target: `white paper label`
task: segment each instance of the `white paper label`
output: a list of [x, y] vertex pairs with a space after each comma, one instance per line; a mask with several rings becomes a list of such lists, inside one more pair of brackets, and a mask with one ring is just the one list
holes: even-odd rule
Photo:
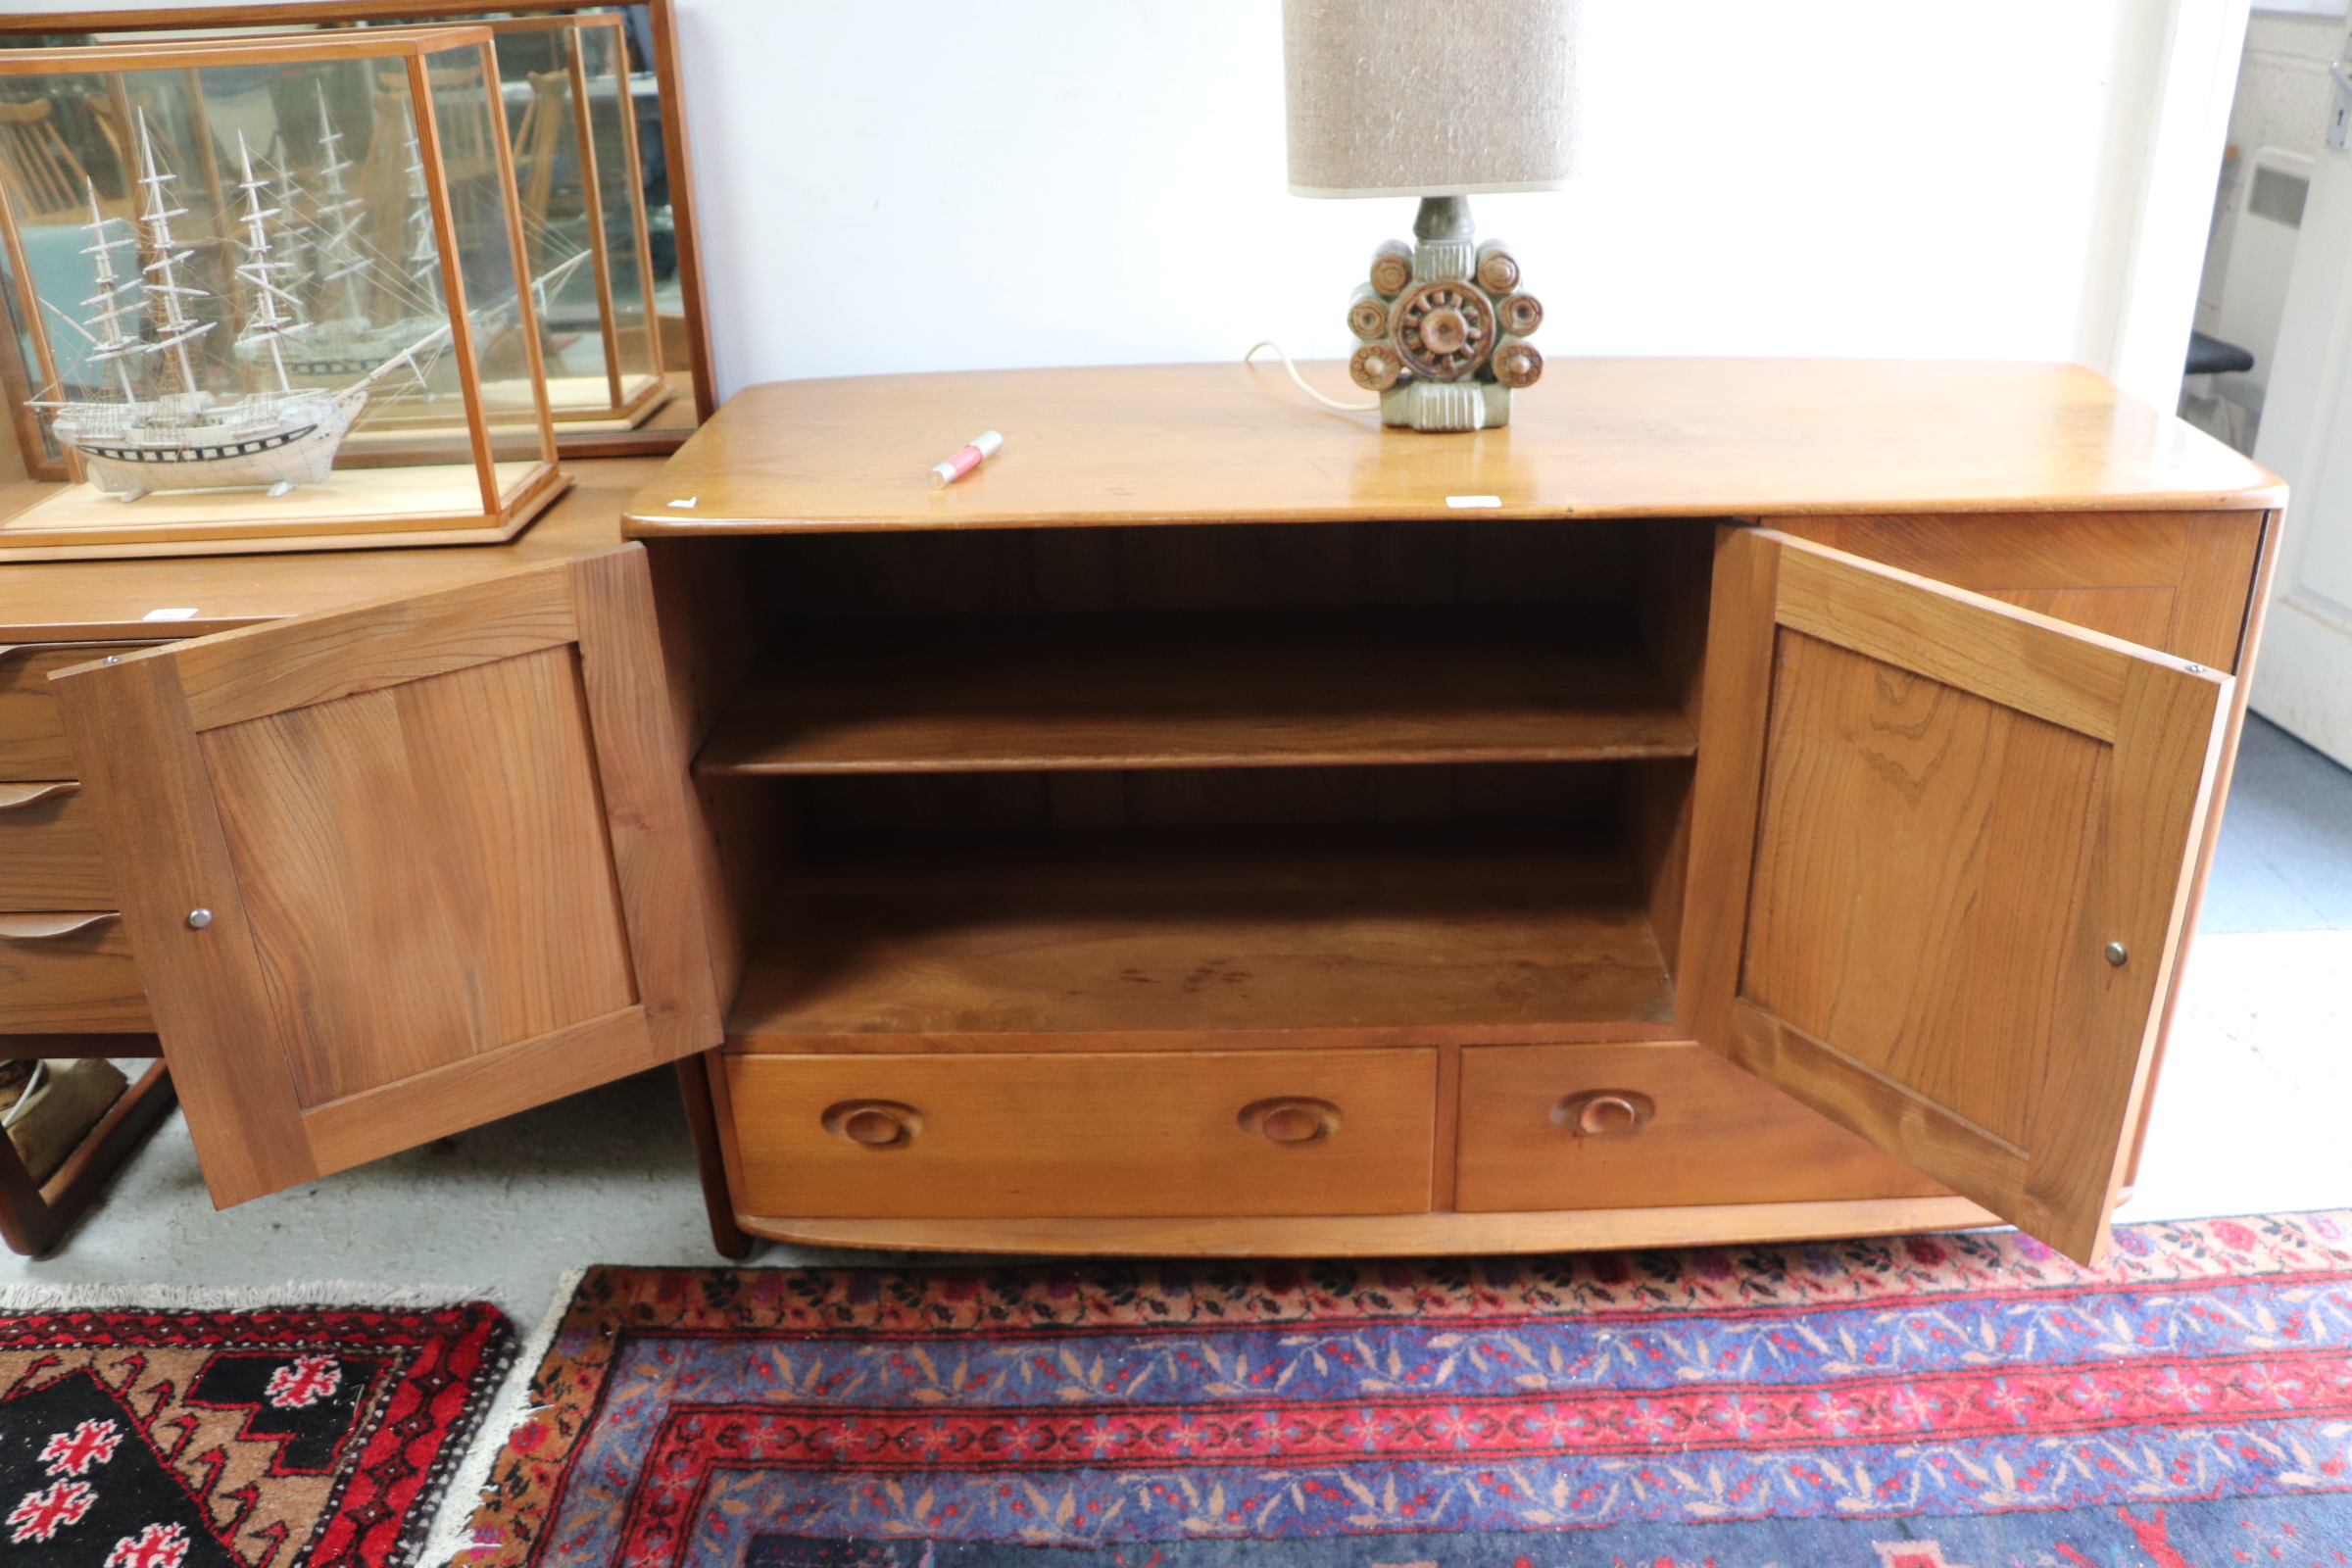
[[679, 509], [694, 509], [697, 505], [699, 497], [691, 497], [680, 499], [673, 499], [665, 504], [669, 507]]
[[193, 619], [199, 612], [194, 608], [165, 608], [152, 611], [141, 617], [143, 621], [179, 621]]
[[1450, 495], [1446, 498], [1448, 508], [1457, 509], [1475, 509], [1499, 508], [1502, 504], [1499, 497], [1489, 495]]

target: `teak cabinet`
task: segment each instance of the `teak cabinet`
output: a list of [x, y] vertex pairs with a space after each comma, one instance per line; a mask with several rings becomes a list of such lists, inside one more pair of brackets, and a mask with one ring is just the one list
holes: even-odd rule
[[[626, 506], [617, 544], [62, 667], [49, 680], [130, 949], [218, 1201], [237, 1201], [659, 1062], [681, 1061], [723, 1248], [751, 1234], [849, 1245], [1069, 1251], [1364, 1252], [1650, 1245], [2014, 1222], [2075, 1257], [2092, 1256], [2129, 1180], [2233, 744], [2280, 489], [2241, 459], [2070, 367], [1570, 361], [1501, 432], [1430, 437], [1335, 418], [1244, 368], [1182, 367], [786, 382], [741, 394]], [[924, 486], [926, 466], [985, 423], [1006, 432], [1004, 455], [946, 493]]]

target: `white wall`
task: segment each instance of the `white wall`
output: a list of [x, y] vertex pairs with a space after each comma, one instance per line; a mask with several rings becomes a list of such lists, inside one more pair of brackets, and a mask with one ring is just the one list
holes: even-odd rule
[[[2082, 360], [2169, 406], [2189, 320], [2246, 0], [1586, 0], [1586, 174], [1564, 193], [1482, 199], [1482, 228], [1510, 237], [1546, 311], [1545, 354], [1905, 355]], [[930, 368], [1227, 358], [1269, 336], [1304, 357], [1344, 354], [1343, 303], [1375, 242], [1409, 227], [1410, 201], [1302, 201], [1285, 190], [1278, 0], [677, 0], [721, 388], [774, 378]], [[0, 0], [16, 10], [64, 9], [78, 0]]]
[[[1268, 335], [1306, 356], [1345, 353], [1342, 304], [1373, 243], [1409, 226], [1410, 201], [1307, 201], [1285, 192], [1278, 6], [1271, 0], [1035, 0], [991, 9], [934, 0], [857, 6], [803, 0], [678, 0], [721, 382], [923, 368], [1224, 358]], [[1546, 311], [1545, 353], [1913, 355], [2114, 360], [2134, 254], [2138, 166], [2167, 57], [2149, 30], [2172, 25], [2178, 6], [2135, 0], [1992, 0], [1963, 8], [1904, 1], [1587, 0], [1585, 174], [1565, 193], [1483, 199], [1482, 228], [1510, 237]], [[2183, 343], [2213, 172], [2198, 178], [2177, 310]]]

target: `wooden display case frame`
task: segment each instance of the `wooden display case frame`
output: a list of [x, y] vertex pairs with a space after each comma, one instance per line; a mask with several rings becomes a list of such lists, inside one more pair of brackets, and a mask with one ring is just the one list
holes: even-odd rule
[[[119, 76], [245, 65], [306, 65], [376, 60], [397, 68], [413, 112], [438, 251], [452, 363], [459, 380], [478, 510], [424, 509], [395, 481], [304, 487], [312, 504], [261, 506], [245, 490], [166, 492], [123, 507], [94, 489], [50, 493], [0, 522], [0, 561], [69, 560], [110, 556], [241, 554], [265, 551], [371, 548], [394, 543], [494, 543], [513, 538], [569, 483], [559, 470], [540, 342], [491, 29], [473, 26], [134, 44], [0, 53], [0, 78], [62, 75]], [[471, 48], [490, 90], [488, 139], [497, 167], [516, 293], [517, 329], [532, 396], [537, 454], [528, 460], [498, 458], [459, 249], [429, 61]], [[0, 199], [0, 232], [33, 349], [39, 387], [59, 384], [58, 363], [13, 203]], [[368, 451], [368, 431], [346, 445], [366, 452], [367, 463], [338, 466], [337, 475], [400, 472], [397, 446]], [[40, 451], [46, 443], [24, 386], [8, 385], [24, 451]], [[70, 451], [63, 458], [69, 479], [80, 483], [81, 466]], [[201, 108], [202, 93], [190, 79], [190, 102]]]
[[[559, 453], [565, 458], [612, 458], [663, 455], [676, 450], [719, 406], [700, 259], [702, 251], [680, 65], [675, 0], [639, 0], [647, 14], [677, 260], [683, 365], [666, 373], [683, 378], [694, 424], [673, 427], [665, 421], [624, 429], [558, 428]], [[493, 21], [573, 14], [584, 9], [565, 0], [513, 0], [492, 9], [469, 0], [414, 0], [409, 5], [362, 0], [292, 0], [258, 13], [251, 6], [211, 5], [165, 9], [38, 13], [0, 16], [0, 49], [20, 38], [67, 33], [203, 32], [230, 29], [256, 34], [295, 27], [343, 28], [416, 23], [492, 24]], [[61, 479], [64, 469], [36, 431], [30, 441], [18, 436], [28, 473], [35, 479]], [[0, 385], [11, 372], [22, 376], [12, 336], [0, 331]]]

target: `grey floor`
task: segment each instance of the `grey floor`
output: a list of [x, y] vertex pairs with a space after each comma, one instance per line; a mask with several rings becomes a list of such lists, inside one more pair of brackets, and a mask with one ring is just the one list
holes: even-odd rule
[[[184, 1127], [175, 1116], [138, 1156], [109, 1198], [54, 1258], [34, 1262], [0, 1253], [0, 1281], [250, 1286], [323, 1279], [477, 1288], [502, 1302], [526, 1330], [544, 1311], [564, 1272], [590, 1262], [714, 1263], [677, 1097], [666, 1075], [646, 1075], [220, 1214], [210, 1209]], [[2352, 1093], [2352, 774], [2261, 720], [2251, 721], [2243, 749], [2138, 1189], [2122, 1217], [2136, 1220], [2352, 1205], [2352, 1142], [2341, 1130]], [[760, 1263], [819, 1262], [839, 1257], [771, 1246]]]

